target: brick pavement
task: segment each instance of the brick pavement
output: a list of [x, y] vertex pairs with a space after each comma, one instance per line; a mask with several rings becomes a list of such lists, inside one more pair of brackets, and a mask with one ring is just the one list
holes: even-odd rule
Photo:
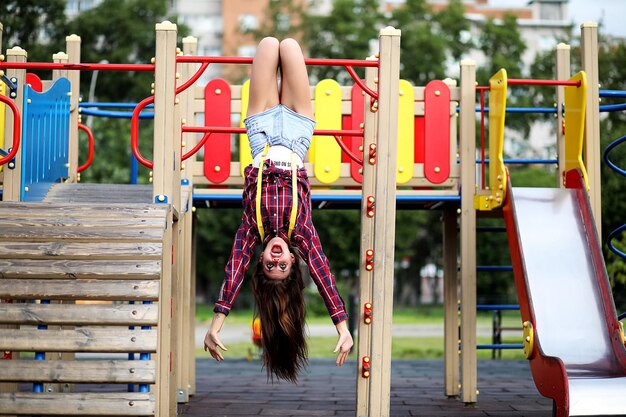
[[[291, 416], [336, 416], [355, 417], [355, 384], [356, 362], [352, 360], [341, 368], [335, 367], [333, 360], [313, 359], [298, 384], [268, 382], [259, 361], [248, 362], [243, 359], [231, 359], [218, 363], [210, 359], [198, 359], [197, 364], [197, 391], [188, 404], [179, 405], [179, 415], [194, 417]], [[528, 364], [522, 361], [495, 361], [487, 360], [478, 362], [478, 404], [466, 407], [459, 399], [448, 399], [443, 394], [443, 362], [439, 360], [422, 360], [418, 361], [393, 361], [392, 368], [391, 416], [458, 417], [496, 416], [501, 417], [550, 417], [552, 413], [551, 400], [542, 397], [537, 391], [532, 380]]]

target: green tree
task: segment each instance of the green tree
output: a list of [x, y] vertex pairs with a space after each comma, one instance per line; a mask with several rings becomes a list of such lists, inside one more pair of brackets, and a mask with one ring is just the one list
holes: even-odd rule
[[303, 30], [302, 25], [302, 21], [306, 19], [305, 10], [305, 2], [301, 1], [281, 0], [270, 0], [265, 12], [265, 16], [260, 27], [257, 29], [246, 31], [244, 33], [252, 33], [255, 38], [259, 40], [267, 36], [272, 36], [281, 39], [292, 37], [296, 39], [301, 39]]
[[[94, 63], [105, 60], [111, 63], [149, 63], [155, 52], [155, 24], [165, 20], [176, 22], [176, 18], [167, 15], [167, 0], [105, 0], [97, 6], [81, 13], [69, 23], [68, 30], [81, 36], [81, 61]], [[153, 73], [121, 71], [111, 72], [99, 72], [95, 95], [101, 101], [134, 101], [150, 95], [150, 86], [153, 81]], [[86, 98], [91, 76], [86, 73], [81, 78], [81, 90]], [[190, 33], [185, 25], [178, 25], [179, 39]]]
[[447, 48], [451, 56], [455, 61], [459, 61], [466, 52], [475, 46], [469, 34], [470, 27], [469, 22], [465, 17], [465, 8], [461, 0], [450, 0], [447, 8], [434, 15], [434, 19], [438, 24], [439, 31], [446, 41]]
[[389, 23], [393, 26], [402, 30], [401, 47], [401, 66], [400, 77], [411, 81], [417, 85], [425, 85], [431, 80], [445, 77], [445, 65], [447, 45], [446, 39], [438, 31], [433, 21], [432, 13], [424, 0], [407, 0], [404, 5], [393, 10]]
[[[315, 16], [309, 15], [303, 20], [304, 38], [304, 43], [311, 57], [346, 59], [365, 59], [370, 53], [370, 41], [377, 39], [379, 29], [382, 25], [383, 18], [379, 11], [379, 2], [375, 0], [336, 0], [333, 4], [333, 10], [326, 16]], [[310, 73], [313, 78], [321, 79], [328, 78], [336, 79], [341, 83], [351, 82], [350, 76], [341, 68], [324, 66], [310, 68]]]
[[14, 46], [20, 46], [28, 52], [28, 61], [50, 61], [54, 52], [64, 49], [64, 36], [70, 34], [66, 32], [66, 21], [65, 12], [66, 0], [7, 0], [0, 3], [0, 21], [3, 25], [3, 49], [10, 48]]

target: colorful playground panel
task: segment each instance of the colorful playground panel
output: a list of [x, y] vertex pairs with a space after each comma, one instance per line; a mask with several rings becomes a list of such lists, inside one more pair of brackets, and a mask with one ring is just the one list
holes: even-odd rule
[[[204, 146], [204, 174], [211, 182], [220, 183], [226, 180], [230, 175], [231, 161], [230, 134], [226, 133], [212, 133], [209, 139]], [[229, 126], [231, 115], [231, 91], [227, 83], [222, 79], [213, 79], [205, 86], [205, 126]]]
[[[401, 79], [398, 116], [399, 128], [398, 132], [399, 150], [397, 164], [397, 185], [455, 192], [459, 173], [457, 165], [456, 110], [458, 90], [442, 81], [432, 81], [429, 87], [414, 87], [407, 81]], [[318, 130], [363, 130], [365, 104], [370, 105], [370, 99], [358, 85], [340, 86], [335, 80], [323, 80], [311, 88]], [[238, 149], [231, 149], [230, 134], [212, 134], [205, 147], [202, 172], [194, 170], [195, 183], [201, 186], [237, 186], [241, 184], [244, 168], [252, 162], [247, 134], [241, 132], [238, 136]], [[359, 186], [362, 180], [361, 166], [346, 155], [341, 149], [333, 136], [315, 135], [305, 163], [311, 175], [311, 182], [314, 187], [340, 186], [345, 187]], [[206, 114], [204, 126], [229, 127], [233, 121], [243, 128], [248, 102], [249, 80], [240, 86], [227, 84], [224, 80], [213, 80], [211, 86], [195, 93], [195, 111]], [[359, 158], [363, 157], [363, 137], [346, 137], [340, 138], [350, 151]], [[206, 148], [214, 143], [209, 153]], [[226, 101], [230, 96], [230, 106]], [[232, 156], [238, 153], [238, 159]]]
[[[341, 88], [335, 80], [326, 79], [321, 81], [316, 85], [314, 98], [315, 106], [315, 119], [317, 122], [316, 129], [323, 130], [340, 130], [342, 126], [341, 95]], [[312, 140], [309, 156], [314, 165], [314, 175], [322, 184], [332, 184], [340, 177], [341, 161], [341, 150], [334, 137], [330, 136], [315, 135]]]

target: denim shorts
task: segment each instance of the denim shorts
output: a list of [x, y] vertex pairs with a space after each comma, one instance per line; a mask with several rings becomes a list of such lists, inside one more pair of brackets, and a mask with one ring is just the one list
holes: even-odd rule
[[279, 104], [263, 112], [252, 115], [244, 120], [253, 158], [263, 151], [266, 144], [272, 145], [281, 145], [290, 149], [294, 152], [303, 160], [306, 153], [310, 146], [315, 124], [314, 120], [300, 114], [281, 104]]

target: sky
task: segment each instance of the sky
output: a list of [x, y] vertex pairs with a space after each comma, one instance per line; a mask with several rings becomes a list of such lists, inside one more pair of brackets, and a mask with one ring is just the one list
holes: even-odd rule
[[[569, 12], [571, 20], [578, 26], [583, 22], [592, 21], [603, 24], [601, 31], [607, 34], [626, 38], [626, 24], [623, 23], [626, 16], [626, 0], [569, 0]], [[522, 7], [528, 4], [528, 0], [489, 0], [489, 4], [493, 6], [501, 6]]]

